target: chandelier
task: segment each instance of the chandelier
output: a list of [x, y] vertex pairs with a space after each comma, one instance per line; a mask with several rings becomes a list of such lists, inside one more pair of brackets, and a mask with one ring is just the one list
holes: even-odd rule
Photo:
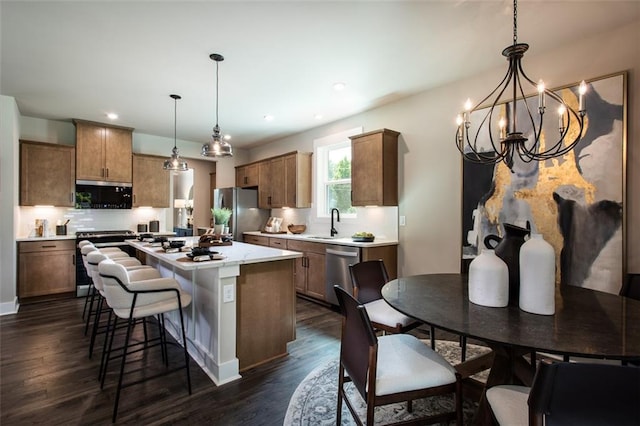
[[179, 157], [179, 152], [177, 148], [177, 135], [176, 131], [177, 125], [177, 100], [182, 98], [180, 96], [175, 94], [169, 95], [174, 101], [174, 145], [171, 157], [164, 161], [163, 168], [164, 170], [179, 171], [187, 171], [188, 169], [187, 162]]
[[214, 53], [210, 55], [210, 59], [216, 62], [216, 123], [213, 129], [212, 141], [206, 143], [202, 146], [201, 155], [208, 157], [231, 157], [233, 154], [231, 145], [220, 136], [220, 128], [218, 124], [218, 72], [219, 62], [224, 61], [224, 56]]
[[[560, 96], [546, 88], [542, 80], [536, 83], [527, 76], [522, 67], [521, 60], [530, 45], [517, 42], [517, 0], [513, 2], [513, 44], [505, 48], [502, 52], [509, 62], [507, 73], [495, 89], [473, 108], [470, 98], [466, 101], [463, 112], [457, 116], [456, 145], [465, 160], [485, 164], [494, 164], [502, 161], [512, 170], [515, 158], [519, 158], [522, 162], [541, 161], [564, 155], [574, 148], [582, 137], [586, 108], [584, 96], [587, 89], [586, 83], [582, 80], [578, 92], [579, 96], [577, 110], [571, 106]], [[555, 130], [553, 120], [549, 124], [543, 121], [548, 99], [557, 106], [557, 126], [558, 136], [555, 142], [549, 143]], [[532, 113], [535, 109], [535, 98], [526, 99], [523, 84], [527, 83], [537, 89], [537, 114]], [[471, 116], [475, 111], [479, 119], [472, 128]], [[524, 126], [519, 128], [518, 118], [524, 119]], [[526, 130], [532, 141], [526, 136], [522, 129]], [[490, 106], [481, 108], [490, 102]], [[518, 108], [522, 109], [518, 117]], [[511, 84], [511, 94], [508, 89]]]

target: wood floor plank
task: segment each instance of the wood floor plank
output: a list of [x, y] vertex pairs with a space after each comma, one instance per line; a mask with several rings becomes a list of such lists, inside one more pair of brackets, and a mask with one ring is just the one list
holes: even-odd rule
[[[83, 299], [66, 299], [22, 306], [18, 314], [0, 317], [0, 425], [44, 424], [51, 425], [90, 425], [110, 424], [117, 377], [116, 362], [111, 366], [103, 391], [97, 379], [103, 340], [100, 336], [92, 360], [88, 356], [89, 337], [84, 336], [84, 323], [82, 319]], [[212, 424], [227, 425], [282, 425], [290, 397], [302, 379], [317, 366], [329, 359], [338, 357], [339, 348], [340, 316], [336, 311], [303, 299], [297, 299], [297, 340], [288, 345], [289, 356], [243, 372], [242, 379], [222, 386], [215, 386], [194, 361], [190, 363], [193, 394], [188, 395], [184, 370], [166, 376], [126, 388], [122, 392], [117, 424], [174, 425]], [[141, 353], [135, 357], [144, 368], [140, 375], [162, 367], [158, 348], [152, 348], [145, 356]], [[182, 353], [178, 348], [170, 349], [170, 366], [181, 366]], [[137, 338], [142, 338], [142, 327], [136, 327]], [[151, 333], [157, 332], [157, 327], [150, 327]]]

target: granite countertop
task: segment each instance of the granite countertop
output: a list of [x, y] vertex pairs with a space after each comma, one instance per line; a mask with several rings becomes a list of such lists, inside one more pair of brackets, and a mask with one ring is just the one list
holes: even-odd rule
[[212, 268], [217, 268], [242, 264], [260, 263], [265, 262], [291, 259], [302, 257], [302, 254], [298, 252], [243, 243], [234, 241], [231, 245], [214, 247], [210, 249], [225, 257], [223, 259], [198, 262], [191, 261], [186, 255], [190, 252], [190, 248], [198, 245], [199, 237], [179, 237], [178, 239], [186, 241], [186, 245], [181, 251], [173, 253], [165, 253], [161, 247], [136, 240], [126, 240], [130, 245], [154, 257], [179, 269], [188, 270]]
[[259, 231], [244, 232], [244, 234], [249, 235], [261, 236], [275, 238], [289, 239], [310, 242], [314, 242], [326, 244], [331, 244], [358, 247], [373, 247], [395, 245], [399, 244], [398, 240], [394, 240], [377, 237], [376, 236], [374, 242], [354, 242], [351, 237], [335, 237], [323, 236], [312, 234], [293, 234], [289, 233], [283, 234], [272, 234]]

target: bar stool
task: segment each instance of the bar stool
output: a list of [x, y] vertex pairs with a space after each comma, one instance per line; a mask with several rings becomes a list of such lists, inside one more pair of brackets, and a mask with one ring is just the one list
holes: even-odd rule
[[127, 330], [124, 345], [121, 349], [121, 354], [116, 357], [122, 357], [114, 407], [112, 421], [116, 420], [121, 389], [140, 382], [123, 383], [127, 355], [135, 351], [130, 351], [130, 341], [132, 328], [136, 320], [144, 317], [157, 316], [162, 328], [159, 339], [160, 343], [151, 345], [145, 340], [143, 349], [157, 345], [161, 346], [166, 367], [168, 368], [168, 358], [166, 350], [166, 340], [164, 330], [164, 314], [173, 311], [177, 310], [179, 314], [185, 365], [165, 372], [167, 374], [185, 368], [186, 372], [189, 396], [191, 393], [191, 384], [185, 327], [182, 309], [191, 304], [191, 296], [182, 290], [178, 282], [172, 278], [159, 278], [140, 281], [133, 281], [135, 275], [138, 271], [127, 272], [125, 267], [108, 259], [100, 262], [98, 266], [99, 273], [102, 278], [104, 294], [107, 302], [115, 314], [113, 325], [109, 326], [107, 330], [109, 340], [101, 386], [103, 385], [108, 365], [113, 349], [113, 340], [118, 319], [123, 319], [127, 321]]
[[[106, 310], [104, 304], [104, 298], [103, 283], [98, 271], [98, 266], [100, 262], [110, 258], [105, 254], [96, 250], [87, 254], [87, 259], [91, 277], [96, 291], [97, 301], [96, 310], [94, 314], [94, 323], [92, 329], [89, 351], [89, 358], [93, 357], [92, 356], [95, 340], [100, 331], [100, 321], [102, 312]], [[138, 273], [136, 280], [159, 278], [160, 274], [155, 268], [146, 265], [142, 265], [138, 259], [131, 257], [113, 258], [112, 261], [122, 265], [126, 268], [128, 272], [141, 270], [144, 273]], [[109, 309], [109, 320], [111, 316], [111, 312]]]
[[82, 319], [85, 319], [85, 315], [87, 312], [85, 329], [84, 334], [87, 335], [90, 320], [92, 315], [95, 298], [95, 289], [87, 258], [88, 254], [95, 251], [103, 253], [108, 257], [113, 259], [120, 258], [130, 258], [129, 254], [115, 247], [99, 249], [90, 243], [84, 245], [81, 249], [82, 259], [85, 270], [89, 279], [89, 288], [85, 300]]

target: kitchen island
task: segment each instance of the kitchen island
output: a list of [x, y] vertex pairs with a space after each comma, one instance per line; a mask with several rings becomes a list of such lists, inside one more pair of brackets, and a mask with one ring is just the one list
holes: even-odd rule
[[[187, 333], [187, 348], [191, 356], [218, 386], [240, 378], [241, 371], [269, 361], [287, 354], [287, 343], [295, 339], [295, 294], [293, 270], [295, 259], [302, 256], [297, 252], [234, 242], [230, 245], [211, 248], [220, 254], [221, 259], [195, 262], [186, 256], [188, 252], [166, 253], [161, 247], [135, 240], [128, 240], [145, 263], [158, 269], [163, 276], [176, 278], [184, 290], [192, 295], [192, 304], [183, 311]], [[165, 316], [167, 329], [174, 337], [179, 335], [179, 319], [177, 311]], [[186, 237], [186, 246], [197, 246], [199, 237]]]

